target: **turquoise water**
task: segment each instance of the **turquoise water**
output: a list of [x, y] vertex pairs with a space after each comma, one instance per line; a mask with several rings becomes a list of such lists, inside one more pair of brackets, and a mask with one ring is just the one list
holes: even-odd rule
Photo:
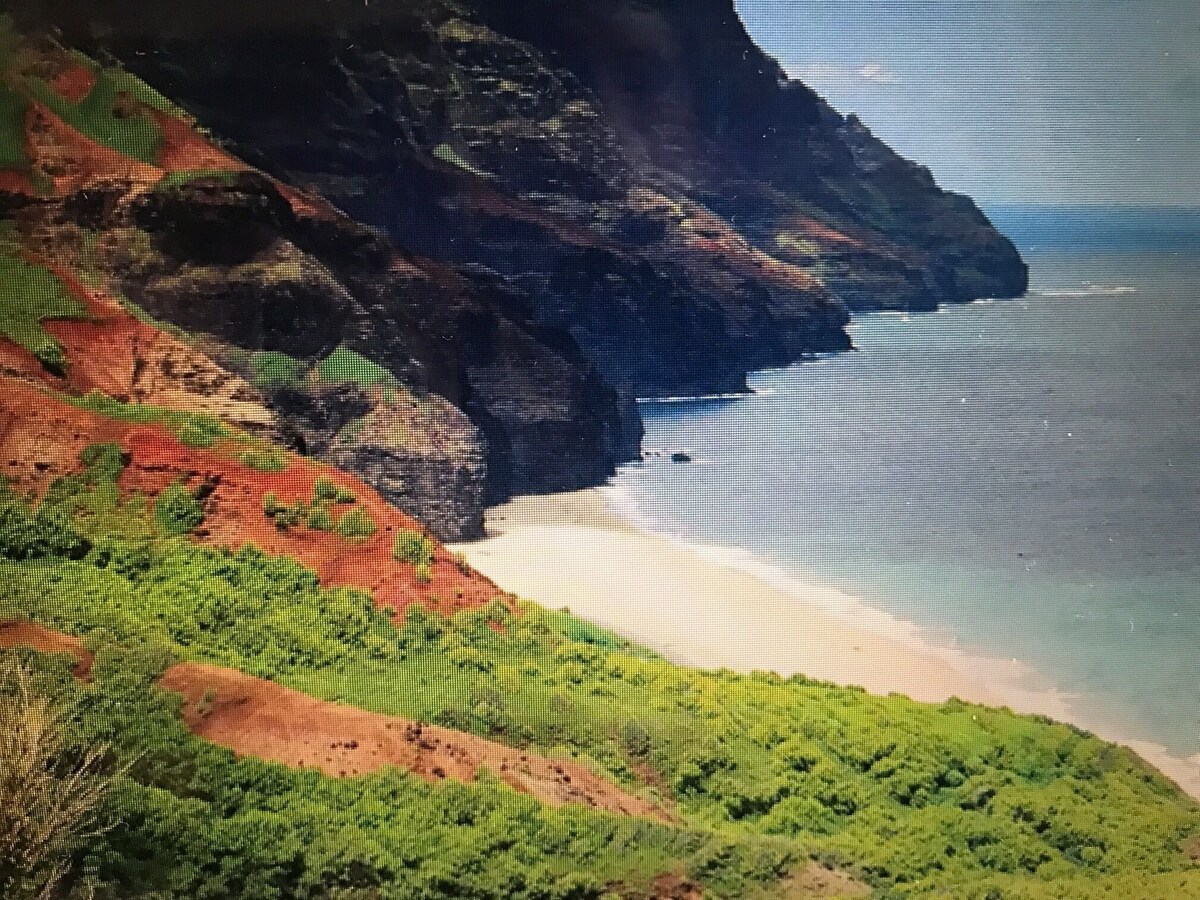
[[1185, 249], [1119, 251], [1046, 242], [1028, 251], [1033, 287], [1027, 299], [948, 308], [927, 315], [863, 315], [853, 327], [858, 351], [752, 376], [753, 396], [737, 399], [644, 404], [648, 449], [689, 452], [692, 465], [657, 456], [622, 470], [616, 484], [650, 522], [693, 541], [747, 548], [783, 569], [839, 587], [969, 649], [1028, 662], [1060, 688], [1080, 695], [1084, 714], [1187, 755], [1200, 752], [1200, 259]]

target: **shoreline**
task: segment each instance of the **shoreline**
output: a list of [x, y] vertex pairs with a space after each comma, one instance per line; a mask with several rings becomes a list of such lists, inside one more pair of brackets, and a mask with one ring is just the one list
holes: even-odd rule
[[865, 688], [875, 694], [901, 693], [923, 702], [941, 702], [952, 697], [989, 706], [1008, 706], [1018, 713], [1039, 714], [1086, 729], [1103, 739], [1129, 747], [1177, 783], [1183, 791], [1200, 801], [1200, 755], [1184, 759], [1149, 741], [1133, 739], [1100, 722], [1084, 721], [1071, 706], [1072, 696], [1059, 691], [1026, 664], [968, 653], [954, 646], [939, 646], [918, 628], [837, 589], [796, 578], [741, 549], [693, 544], [651, 531], [614, 510], [610, 486], [563, 494], [520, 498], [488, 511], [486, 539], [454, 546], [472, 565], [507, 590], [552, 609], [564, 608], [686, 667], [740, 671], [768, 670]]

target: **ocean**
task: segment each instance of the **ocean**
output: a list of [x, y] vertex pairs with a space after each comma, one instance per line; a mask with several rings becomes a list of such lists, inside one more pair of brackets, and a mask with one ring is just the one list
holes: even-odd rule
[[[990, 210], [998, 225], [1017, 241], [1031, 267], [1031, 291], [1025, 299], [945, 307], [931, 314], [861, 314], [852, 325], [856, 351], [752, 375], [749, 397], [642, 403], [650, 457], [619, 472], [614, 489], [643, 524], [693, 543], [743, 548], [786, 574], [836, 587], [922, 629], [930, 640], [986, 656], [1027, 662], [1051, 685], [1071, 695], [1080, 717], [1186, 756], [1200, 753], [1200, 251], [1200, 215], [1184, 211], [1010, 208]], [[694, 458], [690, 464], [670, 460], [680, 450]]]

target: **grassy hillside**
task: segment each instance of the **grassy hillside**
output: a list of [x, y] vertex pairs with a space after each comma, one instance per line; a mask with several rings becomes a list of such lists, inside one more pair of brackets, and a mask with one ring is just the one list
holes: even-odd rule
[[[775, 675], [744, 676], [679, 668], [565, 614], [498, 602], [444, 618], [414, 606], [402, 617], [383, 611], [362, 591], [326, 587], [301, 562], [246, 548], [236, 552], [198, 545], [159, 504], [118, 488], [124, 458], [117, 449], [96, 446], [83, 453], [79, 474], [61, 479], [33, 506], [9, 491], [0, 504], [0, 619], [30, 619], [81, 637], [97, 655], [90, 684], [70, 678], [67, 665], [42, 662], [46, 689], [70, 707], [71, 740], [81, 747], [102, 741], [131, 766], [107, 812], [120, 825], [78, 853], [78, 871], [98, 880], [101, 896], [374, 896], [583, 897], [655, 895], [656, 878], [675, 872], [713, 897], [784, 896], [812, 859], [849, 872], [884, 896], [1041, 897], [1151, 894], [1154, 883], [1195, 892], [1200, 878], [1181, 848], [1200, 828], [1197, 807], [1133, 755], [1066, 726], [956, 702], [934, 706]], [[552, 811], [485, 774], [473, 784], [428, 783], [395, 770], [344, 780], [240, 758], [189, 735], [176, 697], [153, 685], [176, 659], [209, 662], [278, 681], [320, 698], [454, 728], [575, 761], [671, 812], [677, 826], [572, 808]]]

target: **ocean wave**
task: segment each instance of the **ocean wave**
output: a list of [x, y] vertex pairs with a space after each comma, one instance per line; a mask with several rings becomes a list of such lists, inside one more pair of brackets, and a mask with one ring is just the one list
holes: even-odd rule
[[686, 395], [665, 397], [638, 398], [636, 402], [643, 405], [690, 403], [723, 400], [740, 400], [753, 396], [758, 392], [752, 391], [745, 392], [721, 393], [715, 394], [690, 396]]
[[1138, 293], [1138, 288], [1124, 285], [1086, 285], [1078, 289], [1039, 290], [1029, 291], [1031, 295], [1049, 298], [1080, 298], [1094, 296], [1114, 296], [1134, 294]]

